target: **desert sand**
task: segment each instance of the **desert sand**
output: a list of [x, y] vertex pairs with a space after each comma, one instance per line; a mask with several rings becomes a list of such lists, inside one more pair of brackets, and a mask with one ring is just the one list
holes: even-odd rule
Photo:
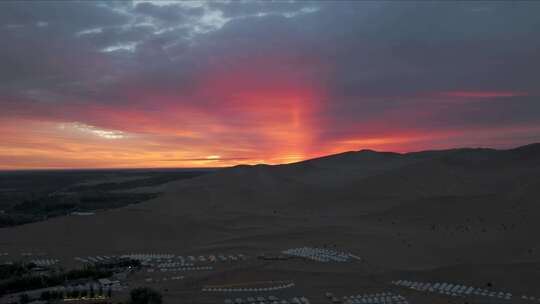
[[[244, 263], [217, 267], [212, 271], [187, 274], [185, 280], [158, 284], [167, 303], [222, 303], [230, 295], [202, 293], [201, 286], [272, 280], [293, 280], [297, 287], [282, 293], [308, 296], [312, 303], [329, 303], [323, 294], [329, 291], [341, 296], [383, 291], [394, 291], [406, 297], [410, 303], [495, 303], [491, 300], [455, 298], [419, 292], [391, 285], [390, 281], [404, 279], [431, 282], [451, 282], [511, 291], [515, 296], [511, 303], [521, 303], [518, 294], [540, 295], [540, 242], [538, 237], [540, 204], [540, 143], [509, 150], [462, 149], [401, 154], [370, 151], [349, 152], [293, 164], [273, 166], [261, 165], [232, 167], [198, 177], [169, 184], [164, 194], [153, 200], [84, 217], [69, 216], [21, 226], [0, 229], [0, 251], [16, 256], [21, 252], [40, 252], [59, 259], [69, 267], [75, 256], [124, 254], [134, 252], [159, 252], [186, 255], [241, 252], [251, 257]], [[351, 263], [320, 263], [304, 260], [264, 261], [254, 258], [261, 253], [278, 253], [286, 249], [304, 246], [334, 248], [361, 256], [362, 261]], [[129, 283], [133, 286], [146, 284], [142, 273], [133, 277]]]

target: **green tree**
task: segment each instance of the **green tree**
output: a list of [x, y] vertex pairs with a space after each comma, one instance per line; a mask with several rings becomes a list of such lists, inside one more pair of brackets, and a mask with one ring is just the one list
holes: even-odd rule
[[146, 287], [141, 287], [131, 290], [130, 295], [130, 304], [161, 304], [162, 302], [162, 295], [158, 292], [150, 288]]

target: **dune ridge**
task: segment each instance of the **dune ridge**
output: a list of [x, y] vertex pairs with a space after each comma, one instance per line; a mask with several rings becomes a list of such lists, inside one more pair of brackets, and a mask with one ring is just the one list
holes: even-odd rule
[[507, 150], [479, 149], [462, 149], [417, 152], [404, 154], [369, 151], [348, 152], [286, 165], [238, 166], [170, 184], [163, 195], [150, 201], [85, 217], [64, 217], [17, 227], [0, 229], [0, 246], [7, 251], [42, 250], [58, 256], [68, 256], [155, 250], [160, 252], [195, 253], [211, 250], [241, 250], [250, 254], [309, 245], [345, 248], [361, 256], [375, 271], [430, 271], [434, 269], [451, 269], [469, 265], [469, 269], [483, 265], [499, 265], [507, 272], [508, 265], [537, 265], [540, 258], [540, 244], [535, 233], [540, 227], [536, 215], [540, 210], [540, 143]]

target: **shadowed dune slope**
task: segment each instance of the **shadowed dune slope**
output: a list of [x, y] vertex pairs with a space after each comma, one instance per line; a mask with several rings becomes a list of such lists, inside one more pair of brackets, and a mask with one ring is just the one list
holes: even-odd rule
[[41, 250], [63, 255], [153, 250], [195, 252], [211, 248], [239, 248], [256, 251], [267, 249], [276, 250], [293, 246], [331, 244], [355, 250], [373, 263], [398, 269], [432, 267], [464, 263], [491, 263], [534, 262], [540, 259], [540, 245], [533, 232], [540, 228], [535, 216], [540, 210], [540, 143], [510, 150], [462, 149], [401, 154], [370, 151], [349, 152], [287, 165], [270, 166], [264, 165], [234, 167], [170, 185], [165, 194], [154, 200], [86, 217], [65, 217], [18, 227], [0, 229], [0, 246], [9, 250]]

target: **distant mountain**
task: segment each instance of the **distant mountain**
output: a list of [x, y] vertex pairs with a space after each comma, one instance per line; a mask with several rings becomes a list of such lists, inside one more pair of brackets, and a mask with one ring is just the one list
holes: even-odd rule
[[[457, 149], [438, 151], [428, 151], [403, 154], [365, 150], [338, 154], [287, 165], [270, 166], [266, 165], [246, 166], [239, 166], [227, 169], [179, 184], [179, 191], [183, 192], [187, 189], [207, 189], [214, 197], [201, 204], [194, 210], [208, 212], [204, 207], [210, 207], [214, 210], [226, 210], [232, 212], [242, 212], [251, 209], [256, 210], [263, 206], [285, 207], [288, 209], [314, 207], [319, 203], [309, 201], [312, 196], [331, 199], [333, 208], [347, 208], [352, 204], [370, 204], [376, 201], [379, 208], [383, 209], [388, 205], [392, 206], [397, 203], [430, 197], [495, 195], [502, 194], [513, 197], [520, 196], [527, 196], [527, 191], [532, 191], [527, 185], [539, 183], [540, 179], [540, 143], [509, 150], [477, 149]], [[235, 197], [233, 205], [220, 199], [231, 195]], [[179, 193], [172, 189], [173, 196]]]

